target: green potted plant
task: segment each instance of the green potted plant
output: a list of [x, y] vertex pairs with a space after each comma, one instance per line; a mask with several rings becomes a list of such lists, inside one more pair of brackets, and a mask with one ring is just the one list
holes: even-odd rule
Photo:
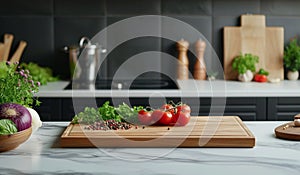
[[245, 55], [241, 54], [238, 56], [234, 58], [232, 65], [233, 69], [237, 71], [239, 75], [238, 76], [238, 80], [242, 81], [243, 82], [248, 82], [252, 80], [253, 78], [253, 72], [257, 71], [256, 70], [256, 63], [258, 63], [259, 57], [251, 54], [250, 53], [246, 53]]
[[284, 59], [284, 64], [285, 66], [288, 70], [287, 78], [290, 80], [297, 80], [299, 76], [299, 72], [298, 71], [300, 68], [300, 48], [298, 44], [298, 40], [296, 39], [292, 39], [285, 49], [284, 54], [283, 61]]

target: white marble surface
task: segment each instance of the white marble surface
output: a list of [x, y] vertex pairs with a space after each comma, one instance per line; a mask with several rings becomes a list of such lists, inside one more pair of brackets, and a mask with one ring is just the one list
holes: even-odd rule
[[60, 81], [58, 82], [48, 83], [48, 85], [40, 87], [40, 92], [36, 94], [36, 96], [43, 97], [162, 97], [160, 96], [167, 97], [300, 97], [300, 81], [290, 81], [286, 80], [278, 83], [265, 83], [249, 82], [245, 83], [237, 81], [224, 81], [220, 80], [212, 81], [200, 81], [189, 79], [191, 80], [179, 80], [177, 81], [179, 88], [178, 90], [62, 90], [67, 86], [68, 82]]
[[245, 122], [256, 138], [256, 146], [253, 148], [199, 148], [153, 149], [149, 148], [145, 149], [131, 148], [107, 149], [87, 148], [56, 148], [55, 144], [68, 123], [50, 122], [52, 123], [44, 123], [42, 127], [25, 143], [14, 150], [8, 152], [0, 153], [0, 174], [103, 174], [107, 175], [122, 174], [129, 174], [133, 175], [146, 174], [186, 174], [191, 175], [195, 174], [224, 175], [259, 175], [263, 174], [278, 175], [295, 175], [300, 173], [300, 142], [282, 140], [274, 137], [274, 128], [286, 122]]

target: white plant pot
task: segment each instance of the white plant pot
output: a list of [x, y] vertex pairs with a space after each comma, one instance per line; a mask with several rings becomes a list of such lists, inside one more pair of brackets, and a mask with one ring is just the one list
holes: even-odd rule
[[298, 80], [299, 74], [299, 72], [297, 71], [288, 71], [287, 76], [288, 79], [291, 80]]

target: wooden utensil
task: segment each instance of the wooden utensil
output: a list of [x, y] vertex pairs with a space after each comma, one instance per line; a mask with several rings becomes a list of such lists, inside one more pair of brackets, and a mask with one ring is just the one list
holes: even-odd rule
[[200, 39], [195, 43], [195, 46], [197, 55], [197, 59], [195, 64], [194, 67], [194, 74], [193, 72], [194, 79], [199, 80], [205, 80], [206, 78], [206, 67], [204, 59], [204, 54], [206, 46], [206, 43]]
[[282, 125], [276, 128], [275, 129], [275, 133], [276, 137], [284, 139], [293, 140], [300, 140], [300, 114], [298, 114], [294, 116], [294, 122], [290, 122]]
[[300, 127], [295, 126], [294, 123], [295, 122], [290, 122], [279, 126], [276, 128], [275, 129], [275, 133], [276, 137], [289, 140], [295, 140], [299, 141], [300, 139]]
[[0, 61], [4, 61], [3, 56], [4, 48], [4, 44], [2, 43], [0, 43]]
[[28, 43], [24, 41], [20, 41], [19, 45], [17, 49], [13, 55], [10, 60], [10, 62], [14, 63], [15, 62], [19, 62], [23, 52], [27, 44]]
[[14, 36], [11, 34], [5, 34], [4, 37], [4, 43], [3, 58], [2, 57], [3, 61], [7, 61], [9, 56], [10, 51]]
[[266, 69], [269, 73], [268, 78], [280, 78], [282, 81], [284, 77], [283, 61], [284, 45], [284, 31], [283, 27], [265, 27], [265, 15], [241, 15], [241, 27], [224, 27], [224, 74], [226, 80], [233, 80], [237, 79], [237, 72], [232, 69], [232, 62], [235, 57], [241, 54], [250, 53], [259, 56], [259, 62], [257, 65], [257, 70], [261, 68]]
[[177, 42], [177, 48], [179, 53], [178, 56], [177, 76], [178, 79], [183, 80], [189, 79], [189, 67], [188, 69], [189, 62], [188, 58], [187, 53], [189, 47], [189, 43], [186, 41], [182, 39], [181, 40]]
[[60, 142], [61, 147], [174, 147], [249, 147], [254, 147], [255, 143], [255, 138], [251, 132], [237, 116], [214, 116], [206, 117], [191, 117], [190, 122], [185, 126], [180, 127], [164, 126], [150, 126], [134, 128], [134, 127], [128, 130], [84, 130], [85, 125], [74, 124], [70, 124], [62, 134]]

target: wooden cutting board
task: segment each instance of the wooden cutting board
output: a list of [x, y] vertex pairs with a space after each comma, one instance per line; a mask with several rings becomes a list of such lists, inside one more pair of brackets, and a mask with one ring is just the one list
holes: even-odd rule
[[180, 127], [160, 126], [146, 126], [144, 129], [141, 125], [137, 128], [134, 127], [128, 130], [109, 130], [105, 131], [95, 130], [87, 130], [78, 124], [70, 124], [65, 130], [61, 136], [60, 143], [60, 147], [248, 147], [250, 148], [255, 146], [255, 138], [251, 132], [237, 116], [216, 116], [214, 117], [192, 117], [188, 125]]
[[232, 62], [235, 57], [241, 54], [250, 53], [259, 57], [259, 62], [257, 65], [257, 71], [261, 68], [265, 69], [270, 73], [268, 78], [280, 78], [282, 81], [284, 78], [283, 59], [284, 49], [284, 31], [283, 27], [265, 27], [265, 15], [241, 15], [241, 27], [224, 27], [224, 57], [223, 59], [225, 80], [236, 80], [238, 73], [232, 69]]
[[294, 122], [290, 122], [285, 124], [284, 124], [275, 128], [275, 133], [276, 137], [289, 140], [295, 140], [299, 141], [300, 139], [300, 127], [296, 127], [294, 124]]

